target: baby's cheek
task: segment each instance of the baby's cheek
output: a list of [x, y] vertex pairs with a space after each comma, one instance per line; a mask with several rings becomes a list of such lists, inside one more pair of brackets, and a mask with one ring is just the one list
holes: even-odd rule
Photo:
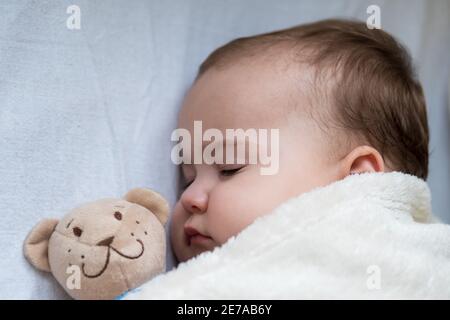
[[186, 246], [184, 240], [184, 224], [187, 219], [187, 217], [181, 210], [177, 210], [177, 205], [176, 205], [173, 213], [171, 222], [170, 227], [170, 238], [173, 251], [178, 260], [182, 261], [186, 259]]
[[[221, 199], [217, 201], [210, 201], [209, 205], [208, 220], [208, 228], [215, 241], [219, 244], [224, 244], [229, 238], [238, 234], [246, 227], [253, 222], [255, 215], [253, 205], [251, 204], [252, 200], [246, 199], [239, 194], [237, 194], [231, 198], [226, 197], [223, 192]], [[247, 197], [251, 197], [248, 194]]]
[[[215, 240], [223, 244], [229, 238], [238, 234], [252, 223], [259, 217], [269, 213], [287, 198], [284, 194], [284, 186], [275, 184], [274, 178], [257, 177], [250, 184], [242, 179], [235, 185], [231, 183], [218, 194], [217, 199], [210, 199], [209, 209], [215, 214], [210, 217], [213, 219], [211, 226], [214, 228]], [[214, 208], [210, 207], [214, 204]]]

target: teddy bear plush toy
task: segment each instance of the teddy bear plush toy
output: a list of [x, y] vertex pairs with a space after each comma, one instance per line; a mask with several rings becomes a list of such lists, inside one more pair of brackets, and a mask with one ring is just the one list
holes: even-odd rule
[[169, 209], [167, 201], [158, 193], [150, 189], [138, 188], [128, 192], [123, 199], [107, 198], [82, 205], [72, 210], [60, 220], [54, 219], [44, 219], [33, 228], [24, 243], [24, 255], [33, 266], [42, 271], [51, 272], [71, 297], [78, 299], [112, 299], [124, 292], [137, 287], [165, 270], [165, 259], [166, 245], [164, 225], [166, 224]]

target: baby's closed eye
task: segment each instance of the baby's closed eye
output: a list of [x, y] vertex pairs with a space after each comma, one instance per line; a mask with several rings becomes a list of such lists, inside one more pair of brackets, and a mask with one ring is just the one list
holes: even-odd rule
[[219, 172], [221, 176], [231, 176], [237, 173], [246, 166], [244, 166], [240, 165], [242, 166], [231, 168], [223, 168], [219, 169]]

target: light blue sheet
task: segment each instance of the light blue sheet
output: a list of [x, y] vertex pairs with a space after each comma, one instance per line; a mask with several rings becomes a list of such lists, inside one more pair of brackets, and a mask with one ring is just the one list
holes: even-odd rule
[[[176, 124], [176, 113], [183, 95], [193, 77], [199, 64], [212, 49], [235, 37], [253, 34], [329, 17], [367, 18], [366, 8], [375, 1], [298, 1], [243, 1], [239, 0], [217, 1], [200, 0], [158, 1], [82, 1], [16, 1], [0, 0], [0, 207], [1, 211], [0, 238], [2, 257], [0, 261], [0, 298], [62, 298], [66, 297], [55, 281], [30, 267], [22, 256], [22, 243], [27, 233], [39, 219], [50, 216], [59, 217], [75, 205], [101, 197], [123, 195], [130, 187], [147, 186], [161, 192], [173, 206], [176, 196], [177, 170], [170, 160], [170, 135]], [[450, 2], [445, 0], [423, 1], [376, 1], [381, 8], [382, 27], [395, 35], [410, 48], [425, 88], [429, 111], [432, 150], [429, 179], [435, 212], [450, 223], [450, 188], [450, 135], [447, 102], [450, 61]], [[77, 4], [81, 10], [81, 30], [70, 30], [66, 28], [67, 6]], [[173, 258], [168, 247], [168, 267], [173, 266]]]

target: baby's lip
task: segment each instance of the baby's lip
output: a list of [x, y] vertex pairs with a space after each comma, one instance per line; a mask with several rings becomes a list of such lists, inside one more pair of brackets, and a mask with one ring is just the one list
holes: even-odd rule
[[199, 232], [198, 230], [191, 226], [186, 226], [185, 225], [184, 230], [187, 240], [188, 245], [192, 244], [191, 243], [191, 240], [193, 237], [209, 239], [213, 239], [212, 238]]
[[209, 237], [201, 233], [195, 228], [191, 226], [185, 226], [184, 228], [185, 234], [189, 237], [191, 237], [197, 235], [202, 235], [200, 236]]

